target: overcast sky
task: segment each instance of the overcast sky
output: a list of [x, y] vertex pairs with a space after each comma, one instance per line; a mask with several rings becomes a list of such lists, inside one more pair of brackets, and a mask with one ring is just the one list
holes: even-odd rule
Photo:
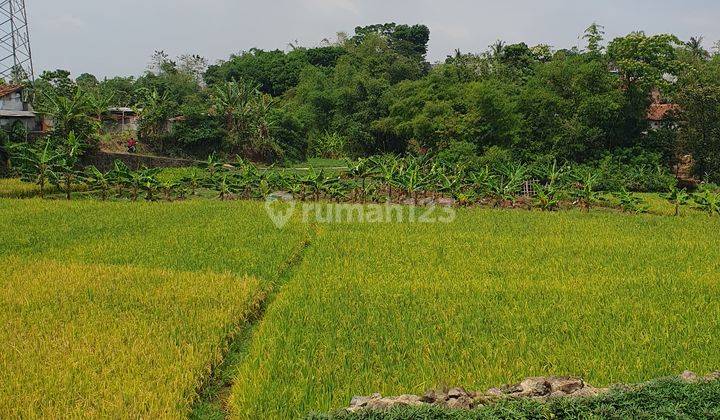
[[355, 26], [382, 22], [423, 23], [431, 28], [430, 61], [440, 60], [457, 48], [465, 52], [480, 52], [497, 39], [513, 42], [524, 41], [531, 45], [543, 43], [562, 48], [580, 44], [578, 37], [591, 22], [597, 21], [605, 26], [609, 38], [636, 30], [644, 30], [650, 33], [674, 33], [684, 39], [703, 34], [708, 47], [720, 38], [720, 2], [716, 0], [481, 0], [126, 0], [26, 0], [29, 15], [35, 63], [38, 71], [60, 68], [70, 70], [76, 75], [87, 71], [98, 76], [138, 75], [143, 72], [153, 51], [164, 50], [173, 56], [185, 53], [201, 54], [212, 62], [248, 48], [286, 49], [288, 44], [296, 41], [305, 46], [316, 46], [323, 38], [333, 38], [338, 31], [352, 32]]

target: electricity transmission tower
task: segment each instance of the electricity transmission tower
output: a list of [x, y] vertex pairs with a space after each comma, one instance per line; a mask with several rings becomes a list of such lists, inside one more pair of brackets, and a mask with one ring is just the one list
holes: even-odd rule
[[27, 80], [34, 81], [34, 70], [33, 65], [25, 0], [0, 0], [0, 77], [4, 78], [6, 82], [19, 82]]

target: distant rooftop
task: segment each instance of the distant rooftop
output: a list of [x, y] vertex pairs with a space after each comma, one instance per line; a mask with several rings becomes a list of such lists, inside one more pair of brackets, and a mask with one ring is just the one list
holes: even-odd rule
[[675, 111], [679, 109], [678, 105], [672, 104], [665, 104], [655, 103], [650, 105], [648, 111], [647, 120], [659, 122], [664, 120], [668, 115]]
[[15, 93], [23, 89], [23, 85], [9, 85], [5, 84], [7, 85], [0, 85], [0, 97], [3, 97], [13, 93]]

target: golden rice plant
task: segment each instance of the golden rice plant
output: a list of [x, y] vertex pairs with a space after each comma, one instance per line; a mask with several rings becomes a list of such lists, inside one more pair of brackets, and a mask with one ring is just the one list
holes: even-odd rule
[[254, 278], [204, 273], [188, 273], [169, 270], [54, 262], [47, 260], [29, 260], [12, 257], [2, 260], [3, 275], [0, 279], [0, 322], [4, 327], [0, 332], [0, 371], [0, 411], [6, 417], [61, 418], [93, 417], [112, 418], [137, 418], [180, 417], [188, 414], [196, 393], [212, 367], [220, 361], [228, 339], [257, 308], [263, 297], [259, 282]]

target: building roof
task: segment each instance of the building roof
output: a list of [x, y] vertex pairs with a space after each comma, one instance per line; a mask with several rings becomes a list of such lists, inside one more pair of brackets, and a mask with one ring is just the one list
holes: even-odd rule
[[651, 121], [662, 121], [670, 114], [675, 111], [679, 110], [679, 106], [674, 104], [667, 104], [655, 103], [651, 104], [648, 110], [647, 119]]
[[4, 110], [0, 110], [0, 118], [36, 118], [37, 114], [32, 111], [22, 111]]
[[0, 97], [3, 97], [13, 93], [15, 93], [25, 88], [21, 85], [0, 85]]

